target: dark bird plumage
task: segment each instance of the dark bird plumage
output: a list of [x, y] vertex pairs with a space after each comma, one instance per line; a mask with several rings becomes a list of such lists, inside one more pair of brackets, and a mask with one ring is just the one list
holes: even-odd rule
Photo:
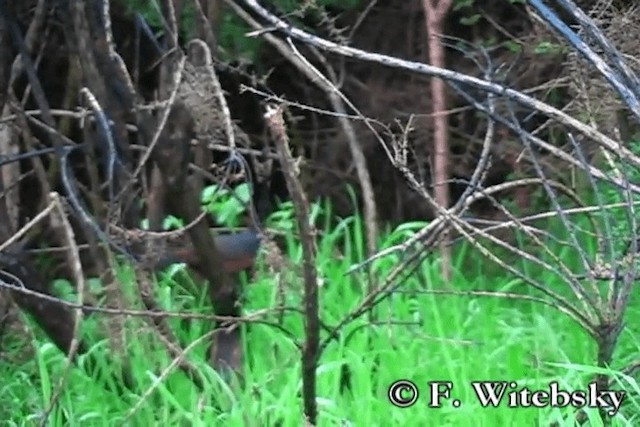
[[[214, 239], [216, 246], [223, 258], [223, 267], [227, 273], [235, 273], [253, 266], [260, 244], [260, 237], [253, 231], [249, 230], [233, 234], [217, 235]], [[200, 263], [192, 245], [188, 244], [173, 247], [168, 250], [166, 255], [161, 257], [155, 265], [155, 270], [160, 270], [172, 264], [181, 262], [197, 270]]]

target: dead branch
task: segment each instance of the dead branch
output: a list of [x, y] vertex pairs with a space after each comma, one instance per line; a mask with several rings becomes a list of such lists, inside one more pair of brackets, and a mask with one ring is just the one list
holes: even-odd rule
[[305, 343], [302, 359], [303, 399], [305, 416], [311, 424], [315, 426], [317, 414], [316, 391], [316, 369], [320, 355], [319, 340], [318, 286], [315, 259], [314, 232], [309, 221], [309, 205], [303, 188], [298, 179], [298, 172], [290, 152], [289, 143], [281, 108], [273, 107], [264, 114], [280, 155], [280, 161], [294, 205], [296, 219], [300, 232], [303, 251], [304, 299], [305, 309]]

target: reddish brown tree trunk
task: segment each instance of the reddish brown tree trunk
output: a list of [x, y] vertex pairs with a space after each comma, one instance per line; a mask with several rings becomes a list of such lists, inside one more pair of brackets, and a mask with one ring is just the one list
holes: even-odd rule
[[[450, 198], [448, 183], [449, 175], [449, 156], [447, 118], [446, 111], [447, 107], [445, 86], [443, 81], [438, 78], [431, 78], [430, 87], [432, 106], [431, 110], [433, 121], [433, 172], [434, 196], [436, 203], [445, 208], [449, 208]], [[439, 38], [443, 31], [446, 15], [451, 5], [452, 0], [422, 0], [425, 19], [425, 25], [428, 41], [428, 64], [441, 68], [445, 68], [445, 54], [444, 47]], [[449, 281], [451, 275], [450, 271], [451, 259], [450, 249], [448, 245], [448, 236], [445, 236], [440, 246], [442, 267], [442, 277], [445, 282]]]

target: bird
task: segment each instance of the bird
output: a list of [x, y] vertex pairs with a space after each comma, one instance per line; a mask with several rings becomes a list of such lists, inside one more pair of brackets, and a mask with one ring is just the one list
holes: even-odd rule
[[[222, 259], [222, 267], [227, 274], [232, 275], [231, 279], [234, 286], [239, 286], [238, 273], [253, 266], [260, 246], [260, 235], [251, 229], [240, 233], [215, 235], [214, 239], [215, 245]], [[239, 372], [241, 364], [241, 344], [240, 333], [238, 329], [220, 329], [217, 334], [207, 352], [212, 358], [214, 365], [222, 368], [223, 377], [227, 379], [227, 374], [232, 371]], [[156, 272], [160, 271], [170, 265], [181, 262], [186, 264], [189, 269], [198, 276], [207, 277], [201, 270], [201, 262], [188, 238], [179, 243], [171, 245], [165, 249], [165, 253], [161, 255], [153, 268]]]
[[[248, 230], [238, 233], [216, 235], [214, 238], [215, 244], [222, 258], [223, 268], [227, 273], [236, 273], [249, 268], [253, 266], [260, 246], [260, 237], [254, 230]], [[153, 267], [154, 271], [160, 271], [172, 264], [179, 263], [183, 263], [197, 271], [200, 261], [192, 245], [188, 243], [174, 246], [167, 249], [167, 253], [160, 257]]]

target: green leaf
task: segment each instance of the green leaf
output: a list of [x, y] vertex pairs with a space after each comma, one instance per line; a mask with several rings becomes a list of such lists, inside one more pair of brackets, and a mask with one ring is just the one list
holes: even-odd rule
[[552, 53], [558, 50], [559, 46], [556, 44], [550, 42], [544, 41], [538, 44], [534, 49], [534, 53], [539, 54], [545, 54]]
[[471, 7], [474, 3], [475, 0], [456, 0], [454, 4], [452, 10], [454, 11], [458, 11], [462, 9]]
[[513, 41], [509, 41], [505, 42], [505, 47], [510, 51], [516, 53], [520, 53], [522, 50], [522, 46], [520, 43]]
[[480, 20], [481, 16], [480, 14], [475, 14], [470, 16], [461, 18], [460, 20], [460, 24], [470, 26], [475, 24]]

